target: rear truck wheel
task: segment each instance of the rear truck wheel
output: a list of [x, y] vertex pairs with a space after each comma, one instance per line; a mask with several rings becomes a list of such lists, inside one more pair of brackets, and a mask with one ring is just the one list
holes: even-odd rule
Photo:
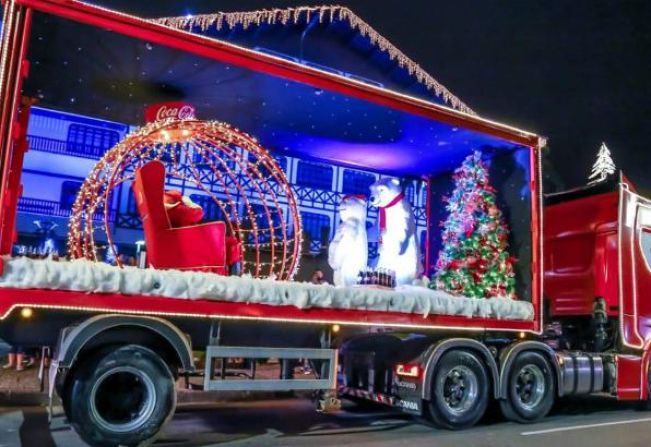
[[461, 429], [470, 427], [477, 423], [484, 414], [488, 404], [490, 391], [490, 383], [487, 371], [482, 361], [474, 354], [468, 351], [456, 350], [445, 353], [441, 358], [436, 366], [432, 383], [432, 399], [426, 405], [428, 416], [438, 426], [449, 429]]
[[500, 405], [503, 415], [509, 420], [521, 423], [531, 423], [539, 420], [546, 416], [553, 406], [555, 397], [555, 381], [551, 365], [542, 354], [535, 352], [523, 352], [517, 356], [508, 373], [506, 385], [506, 399], [500, 400]]
[[77, 433], [91, 446], [144, 446], [152, 442], [165, 424], [173, 415], [176, 403], [175, 381], [169, 368], [161, 358], [150, 349], [135, 344], [105, 349], [79, 364], [74, 371], [68, 389], [67, 397], [70, 410], [70, 421]]

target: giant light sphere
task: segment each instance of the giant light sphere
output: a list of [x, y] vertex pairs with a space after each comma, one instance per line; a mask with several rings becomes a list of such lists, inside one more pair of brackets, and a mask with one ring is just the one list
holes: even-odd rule
[[165, 164], [168, 184], [171, 188], [191, 189], [198, 194], [208, 197], [219, 220], [225, 221], [228, 232], [242, 241], [244, 250], [243, 272], [256, 277], [292, 278], [298, 266], [301, 246], [301, 222], [296, 200], [285, 174], [274, 158], [252, 137], [225, 123], [192, 119], [164, 119], [146, 125], [126, 137], [103, 155], [83, 184], [73, 205], [68, 234], [68, 244], [71, 257], [98, 261], [97, 240], [105, 241], [108, 248], [117, 257], [111, 228], [116, 215], [115, 211], [116, 195], [130, 187], [135, 171], [149, 161], [158, 160]]

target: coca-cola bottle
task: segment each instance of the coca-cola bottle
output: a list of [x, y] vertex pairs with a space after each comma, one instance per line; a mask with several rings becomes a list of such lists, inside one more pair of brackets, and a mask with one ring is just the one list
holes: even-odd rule
[[370, 271], [368, 267], [366, 267], [363, 272], [363, 274], [362, 285], [366, 285], [370, 284]]
[[362, 285], [364, 280], [364, 270], [359, 270], [356, 281], [357, 286], [358, 285]]

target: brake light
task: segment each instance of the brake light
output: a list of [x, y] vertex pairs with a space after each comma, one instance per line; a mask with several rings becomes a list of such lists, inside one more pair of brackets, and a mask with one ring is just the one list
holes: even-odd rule
[[397, 364], [395, 371], [398, 376], [417, 378], [420, 376], [420, 365]]

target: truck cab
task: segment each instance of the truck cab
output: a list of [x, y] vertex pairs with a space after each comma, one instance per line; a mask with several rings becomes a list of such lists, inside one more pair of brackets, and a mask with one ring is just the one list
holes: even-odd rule
[[623, 348], [646, 349], [650, 338], [649, 321], [651, 314], [651, 304], [644, 298], [651, 288], [651, 202], [637, 193], [632, 183], [622, 175], [617, 179], [613, 179], [583, 188], [547, 196], [544, 214], [544, 294], [547, 301], [547, 315], [550, 320], [558, 319], [578, 325], [588, 317], [594, 318], [598, 299], [612, 327], [614, 346], [616, 334]]

